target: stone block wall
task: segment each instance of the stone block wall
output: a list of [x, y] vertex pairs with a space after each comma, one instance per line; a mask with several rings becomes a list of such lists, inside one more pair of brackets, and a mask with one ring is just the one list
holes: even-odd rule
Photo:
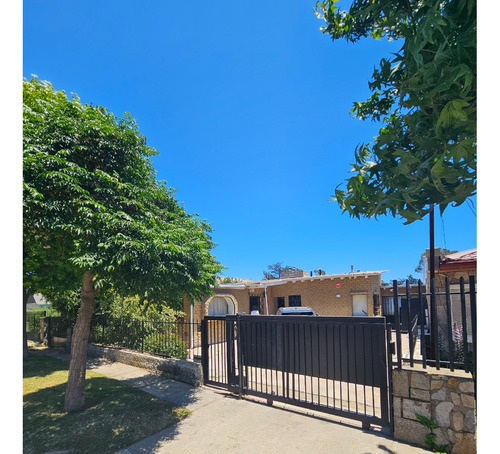
[[393, 400], [394, 422], [394, 437], [398, 440], [409, 442], [426, 447], [424, 440], [430, 430], [422, 425], [416, 417], [417, 413], [434, 421], [438, 427], [432, 431], [437, 435], [435, 442], [439, 445], [447, 445], [449, 450], [453, 454], [476, 454], [476, 428], [474, 382], [470, 374], [461, 371], [437, 370], [433, 368], [404, 368], [397, 370], [393, 370]]
[[203, 383], [203, 374], [201, 364], [193, 362], [172, 358], [162, 358], [147, 354], [124, 349], [106, 348], [90, 343], [88, 347], [88, 355], [91, 357], [101, 357], [110, 360], [150, 370], [156, 373], [161, 374], [170, 379], [186, 383], [195, 386], [201, 386]]

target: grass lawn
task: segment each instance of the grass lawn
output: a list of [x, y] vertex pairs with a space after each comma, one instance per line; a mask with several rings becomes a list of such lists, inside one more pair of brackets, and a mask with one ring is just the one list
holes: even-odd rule
[[92, 371], [87, 371], [86, 403], [82, 411], [71, 413], [64, 413], [64, 395], [69, 363], [32, 351], [23, 365], [23, 452], [27, 454], [66, 450], [72, 453], [112, 453], [178, 422], [189, 414], [189, 410], [164, 401], [140, 390], [131, 387]]

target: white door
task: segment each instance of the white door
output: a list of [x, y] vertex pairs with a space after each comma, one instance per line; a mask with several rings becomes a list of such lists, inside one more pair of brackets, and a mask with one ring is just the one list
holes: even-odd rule
[[352, 295], [353, 301], [353, 316], [367, 316], [368, 314], [368, 295], [364, 294], [361, 294], [357, 295]]

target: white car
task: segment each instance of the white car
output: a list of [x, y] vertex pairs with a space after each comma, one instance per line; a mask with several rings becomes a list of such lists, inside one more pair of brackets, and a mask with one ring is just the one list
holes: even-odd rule
[[313, 310], [309, 307], [304, 307], [300, 306], [298, 307], [283, 307], [279, 308], [276, 315], [300, 315], [317, 316], [320, 314], [318, 314]]

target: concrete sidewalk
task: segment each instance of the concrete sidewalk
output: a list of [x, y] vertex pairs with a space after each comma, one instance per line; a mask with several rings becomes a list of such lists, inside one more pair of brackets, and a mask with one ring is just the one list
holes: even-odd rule
[[[146, 370], [116, 362], [112, 363], [98, 359], [89, 359], [88, 368], [111, 378], [116, 379], [163, 399], [187, 407], [193, 413], [179, 423], [122, 450], [117, 454], [218, 453], [301, 453], [308, 452], [312, 454], [332, 453], [351, 454], [406, 454], [429, 453], [425, 449], [398, 442], [376, 430], [365, 431], [355, 422], [320, 413], [306, 412], [299, 408], [280, 404], [267, 406], [263, 400], [251, 398], [241, 399], [225, 391], [206, 387], [197, 388], [153, 374]], [[69, 355], [53, 351], [47, 353], [69, 361]]]

